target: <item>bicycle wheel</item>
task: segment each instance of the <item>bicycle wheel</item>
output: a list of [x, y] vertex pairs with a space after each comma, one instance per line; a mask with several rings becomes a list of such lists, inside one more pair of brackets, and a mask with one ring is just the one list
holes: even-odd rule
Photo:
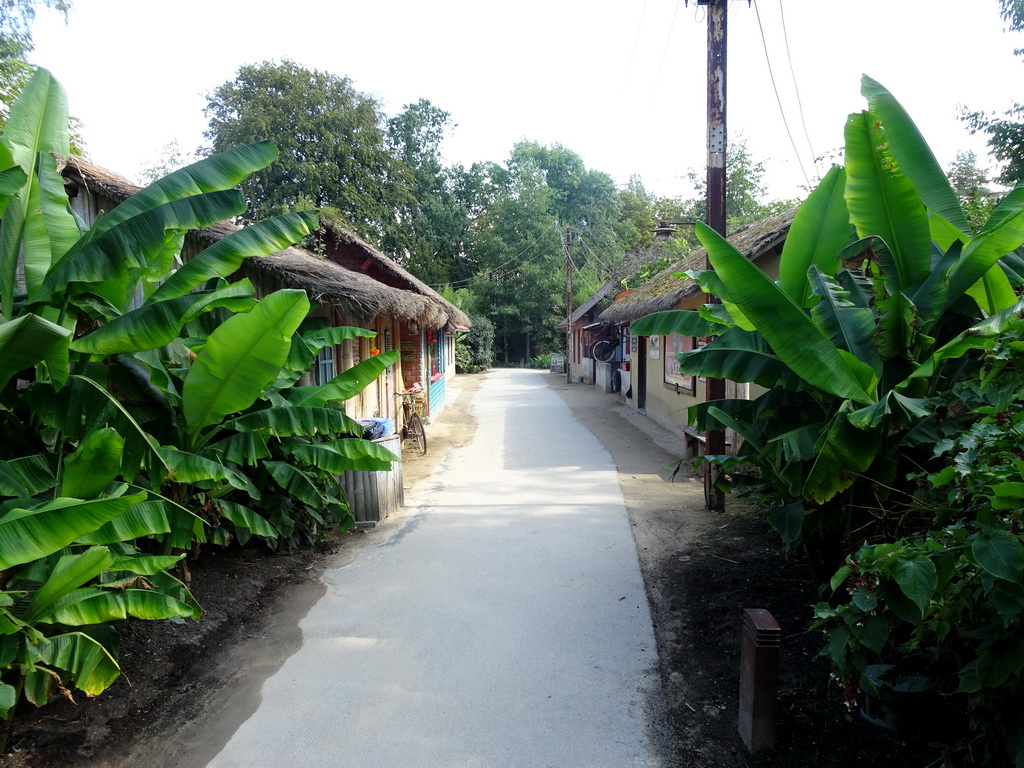
[[420, 454], [425, 455], [427, 448], [427, 442], [426, 435], [423, 423], [419, 414], [414, 412], [407, 426], [409, 440], [414, 441]]
[[610, 362], [615, 356], [617, 349], [617, 343], [608, 339], [600, 339], [591, 344], [591, 357], [596, 360], [603, 362]]

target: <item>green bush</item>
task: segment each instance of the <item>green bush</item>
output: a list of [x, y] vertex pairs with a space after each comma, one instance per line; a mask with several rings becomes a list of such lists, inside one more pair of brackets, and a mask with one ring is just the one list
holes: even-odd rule
[[475, 373], [487, 370], [494, 364], [494, 323], [484, 315], [470, 313], [471, 329], [468, 333], [460, 334], [456, 340], [456, 365], [459, 373]]
[[937, 401], [935, 453], [943, 465], [909, 476], [915, 498], [908, 511], [929, 523], [917, 533], [892, 542], [865, 544], [834, 576], [830, 585], [841, 598], [834, 607], [824, 602], [815, 607], [816, 626], [829, 634], [824, 653], [831, 659], [848, 701], [853, 702], [870, 665], [882, 663], [888, 668], [884, 681], [920, 679], [932, 695], [934, 717], [954, 764], [1024, 766], [1024, 716], [1018, 703], [1024, 698], [1024, 458], [1022, 443], [1024, 436], [1024, 323], [1018, 321], [989, 354], [980, 373]]
[[528, 363], [527, 367], [537, 369], [549, 370], [551, 363], [551, 353], [542, 353], [542, 354], [532, 357]]

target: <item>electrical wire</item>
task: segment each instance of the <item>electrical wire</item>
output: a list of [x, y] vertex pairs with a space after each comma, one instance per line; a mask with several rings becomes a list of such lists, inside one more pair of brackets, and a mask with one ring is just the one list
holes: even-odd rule
[[758, 26], [760, 33], [769, 73], [776, 99], [787, 135], [789, 139], [799, 166], [808, 188], [812, 185], [805, 169], [794, 139], [782, 104], [768, 52], [767, 42], [759, 11], [759, 4], [754, 0], [753, 4], [755, 9]]
[[679, 0], [676, 0], [676, 2], [673, 14], [658, 70], [654, 82], [654, 88], [652, 94], [652, 101], [657, 95], [661, 80], [662, 73], [672, 38], [672, 34], [679, 7]]
[[627, 87], [632, 70], [636, 52], [637, 52], [639, 41], [647, 6], [647, 0], [645, 0], [641, 13], [632, 49], [630, 55], [625, 78], [623, 85], [623, 90]]
[[814, 162], [816, 175], [820, 178], [821, 174], [819, 164], [819, 159], [817, 153], [815, 153], [807, 126], [800, 93], [792, 60], [791, 51], [788, 39], [788, 31], [786, 23], [783, 5], [783, 0], [779, 0], [779, 8], [783, 34], [783, 38], [792, 81], [797, 101], [798, 109], [804, 134]]
[[[486, 270], [489, 273], [498, 271], [515, 261], [518, 261], [523, 256], [544, 237], [546, 233], [542, 232], [529, 244], [519, 253], [497, 266]], [[456, 284], [466, 283], [467, 285], [460, 285], [457, 287], [466, 287], [470, 284], [479, 284], [489, 282], [489, 278], [483, 277], [481, 278], [475, 277], [443, 284], [430, 286], [435, 289], [446, 286], [456, 287]], [[549, 251], [545, 250], [538, 255], [545, 255]]]

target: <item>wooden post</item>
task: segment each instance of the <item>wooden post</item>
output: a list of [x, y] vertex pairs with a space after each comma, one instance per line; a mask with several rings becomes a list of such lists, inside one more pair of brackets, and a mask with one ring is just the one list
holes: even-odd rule
[[771, 613], [764, 609], [744, 609], [741, 639], [741, 660], [738, 732], [751, 753], [773, 747], [775, 743], [775, 715], [778, 679], [778, 665], [781, 630]]
[[[707, 151], [706, 216], [708, 225], [723, 237], [727, 237], [726, 196], [726, 163], [727, 145], [726, 116], [727, 0], [709, 0], [706, 4], [708, 16], [707, 50]], [[710, 464], [703, 464], [706, 508], [710, 511], [719, 511], [725, 508], [725, 492], [713, 486], [713, 472]], [[706, 434], [705, 455], [724, 455], [726, 451], [725, 432], [721, 429], [707, 429]], [[726, 395], [724, 379], [707, 377], [705, 398], [708, 402], [724, 399]], [[722, 303], [718, 296], [710, 296], [710, 304]], [[706, 269], [713, 269], [709, 257], [706, 262]]]

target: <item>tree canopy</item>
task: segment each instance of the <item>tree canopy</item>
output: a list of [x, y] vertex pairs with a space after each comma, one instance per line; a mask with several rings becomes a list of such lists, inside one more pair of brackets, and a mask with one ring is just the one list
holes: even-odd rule
[[403, 172], [396, 156], [388, 149], [381, 107], [375, 99], [354, 89], [351, 79], [303, 67], [289, 60], [242, 66], [233, 81], [225, 82], [208, 95], [205, 113], [210, 125], [205, 135], [211, 142], [212, 154], [260, 140], [272, 139], [281, 151], [277, 161], [242, 184], [250, 206], [246, 216], [254, 220], [311, 204], [375, 242], [396, 227], [395, 212], [408, 204], [408, 187], [400, 182]]
[[10, 105], [26, 84], [32, 72], [32, 68], [28, 61], [28, 56], [34, 49], [31, 26], [36, 14], [37, 6], [41, 5], [59, 11], [66, 18], [71, 6], [70, 0], [3, 0], [0, 4], [0, 120], [5, 120]]
[[[543, 349], [559, 349], [564, 339], [555, 327], [565, 316], [566, 230], [572, 228], [576, 302], [588, 297], [609, 279], [622, 279], [664, 255], [654, 245], [654, 229], [660, 220], [682, 221], [703, 218], [701, 183], [693, 200], [654, 197], [636, 176], [620, 190], [609, 174], [588, 167], [581, 156], [566, 146], [525, 140], [514, 145], [504, 163], [477, 163], [468, 168], [445, 162], [441, 146], [455, 127], [449, 113], [425, 98], [403, 106], [400, 113], [388, 117], [375, 99], [358, 91], [349, 78], [307, 69], [289, 60], [242, 66], [234, 77], [207, 96], [210, 152], [219, 152], [257, 140], [272, 139], [281, 151], [278, 159], [242, 185], [254, 220], [309, 205], [375, 244], [433, 287], [455, 289], [493, 323], [497, 359], [507, 363], [524, 362]], [[730, 226], [767, 216], [779, 207], [764, 203], [763, 168], [739, 141], [730, 156]], [[674, 252], [687, 249], [690, 241], [680, 240]]]

